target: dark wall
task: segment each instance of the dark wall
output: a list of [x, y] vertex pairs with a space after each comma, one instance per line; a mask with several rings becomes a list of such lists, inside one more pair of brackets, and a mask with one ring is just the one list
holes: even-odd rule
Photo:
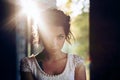
[[13, 16], [15, 10], [14, 7], [15, 9], [14, 5], [7, 2], [5, 1], [7, 0], [0, 0], [0, 80], [15, 80], [16, 78], [16, 49], [15, 34], [15, 28], [14, 21], [12, 17], [12, 14]]
[[90, 56], [91, 60], [90, 69], [90, 80], [120, 80], [120, 55], [118, 47], [120, 45], [119, 42], [118, 37], [119, 39], [119, 32], [120, 22], [119, 24], [120, 18], [119, 10], [120, 5], [119, 2], [112, 0], [91, 0], [90, 3]]

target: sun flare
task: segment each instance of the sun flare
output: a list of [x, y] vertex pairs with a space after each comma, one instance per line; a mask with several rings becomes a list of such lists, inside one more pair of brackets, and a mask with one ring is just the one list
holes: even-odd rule
[[20, 0], [20, 2], [22, 9], [22, 13], [26, 14], [26, 15], [36, 21], [38, 17], [38, 15], [39, 11], [38, 13], [39, 10], [36, 2], [32, 0]]

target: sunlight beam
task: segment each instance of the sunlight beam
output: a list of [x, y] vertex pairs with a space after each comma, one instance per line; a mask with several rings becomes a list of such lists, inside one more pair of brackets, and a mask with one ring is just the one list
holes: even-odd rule
[[21, 5], [22, 9], [22, 13], [26, 14], [26, 15], [34, 20], [37, 20], [37, 18], [39, 11], [38, 13], [39, 10], [36, 2], [32, 0], [20, 0]]

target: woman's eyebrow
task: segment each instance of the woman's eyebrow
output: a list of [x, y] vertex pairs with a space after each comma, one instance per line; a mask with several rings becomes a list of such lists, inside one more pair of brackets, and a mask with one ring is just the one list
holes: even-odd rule
[[66, 34], [59, 34], [59, 36], [64, 36]]

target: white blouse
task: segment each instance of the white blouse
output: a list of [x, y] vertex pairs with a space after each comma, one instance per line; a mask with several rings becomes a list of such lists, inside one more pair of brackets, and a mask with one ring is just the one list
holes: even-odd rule
[[50, 75], [44, 72], [39, 65], [35, 57], [26, 57], [21, 60], [21, 66], [20, 64], [21, 71], [26, 72], [31, 72], [36, 79], [37, 80], [74, 80], [75, 73], [75, 69], [77, 65], [81, 65], [82, 64], [83, 66], [83, 58], [82, 60], [79, 56], [75, 55], [70, 54], [66, 55], [68, 56], [67, 61], [65, 68], [63, 72], [57, 75]]

